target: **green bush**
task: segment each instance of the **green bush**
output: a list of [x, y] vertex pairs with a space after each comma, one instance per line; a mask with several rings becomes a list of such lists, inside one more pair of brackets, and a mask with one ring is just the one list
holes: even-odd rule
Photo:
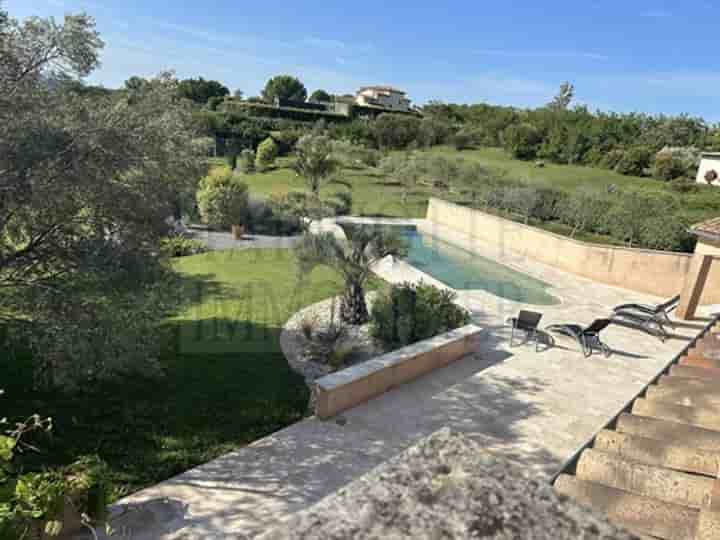
[[282, 236], [295, 234], [301, 231], [301, 223], [297, 217], [290, 216], [284, 211], [287, 205], [283, 197], [272, 197], [267, 201], [259, 199], [250, 199], [248, 207], [248, 215], [247, 224], [251, 232], [255, 233]]
[[694, 251], [696, 240], [695, 236], [688, 232], [688, 222], [680, 216], [668, 217], [663, 215], [647, 216], [642, 226], [640, 233], [640, 242], [644, 247], [657, 250], [672, 251], [690, 252]]
[[405, 346], [463, 326], [470, 322], [470, 316], [465, 310], [454, 303], [455, 293], [424, 284], [414, 285], [406, 283], [394, 286], [385, 294], [381, 294], [373, 304], [370, 319], [370, 327], [371, 335], [382, 343], [386, 348], [391, 349]]
[[669, 181], [681, 177], [685, 172], [682, 162], [675, 158], [672, 154], [664, 152], [659, 152], [655, 157], [652, 164], [652, 177], [667, 181]]
[[269, 137], [262, 142], [258, 147], [256, 157], [255, 165], [257, 170], [264, 171], [268, 169], [273, 163], [278, 154], [278, 149], [277, 145], [273, 139]]
[[372, 123], [372, 129], [377, 146], [381, 149], [386, 150], [396, 150], [405, 149], [409, 147], [411, 143], [418, 144], [421, 121], [416, 117], [408, 115], [383, 113]]
[[240, 170], [245, 174], [250, 174], [255, 172], [255, 163], [256, 157], [255, 152], [251, 149], [244, 149], [240, 155], [239, 162]]
[[648, 147], [640, 146], [635, 146], [625, 151], [620, 159], [615, 165], [614, 170], [619, 173], [625, 175], [642, 176], [649, 167], [652, 156], [652, 152]]
[[278, 156], [285, 156], [291, 154], [296, 144], [306, 131], [301, 129], [290, 129], [273, 133], [272, 137], [275, 141], [278, 147]]
[[206, 252], [207, 248], [205, 244], [200, 241], [180, 236], [173, 236], [162, 239], [160, 247], [162, 255], [168, 257], [179, 257], [190, 256]]
[[506, 149], [509, 150], [513, 157], [523, 160], [528, 160], [535, 159], [542, 139], [540, 133], [536, 127], [529, 123], [524, 123], [510, 126], [503, 132], [503, 139]]
[[474, 143], [473, 139], [472, 134], [464, 130], [460, 130], [451, 137], [451, 142], [453, 146], [456, 150], [460, 151], [472, 148]]
[[233, 225], [242, 224], [247, 217], [248, 197], [248, 186], [234, 178], [232, 171], [226, 167], [216, 167], [205, 177], [200, 181], [200, 188], [197, 193], [197, 201], [200, 214], [204, 222], [213, 227], [227, 229]]

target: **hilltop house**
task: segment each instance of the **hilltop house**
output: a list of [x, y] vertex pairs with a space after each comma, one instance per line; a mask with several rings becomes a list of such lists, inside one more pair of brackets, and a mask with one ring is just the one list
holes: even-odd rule
[[720, 186], [720, 152], [708, 152], [702, 154], [700, 166], [698, 170], [697, 181], [698, 183], [715, 185]]
[[359, 89], [355, 97], [355, 103], [362, 106], [381, 107], [390, 110], [401, 112], [408, 112], [411, 110], [410, 101], [406, 96], [405, 92], [389, 86], [368, 86]]

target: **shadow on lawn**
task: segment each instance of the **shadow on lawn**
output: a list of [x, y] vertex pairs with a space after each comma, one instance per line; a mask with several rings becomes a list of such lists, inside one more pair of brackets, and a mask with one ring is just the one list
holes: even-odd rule
[[[275, 431], [302, 418], [306, 411], [309, 395], [302, 377], [290, 370], [278, 344], [280, 329], [274, 325], [219, 317], [207, 320], [166, 320], [161, 326], [161, 376], [152, 378], [135, 375], [85, 385], [78, 391], [71, 393], [33, 388], [33, 361], [27, 350], [18, 351], [12, 361], [0, 362], [0, 385], [7, 393], [2, 397], [0, 417], [24, 418], [33, 413], [53, 417], [54, 428], [50, 434], [41, 434], [29, 439], [41, 451], [25, 453], [22, 465], [29, 470], [69, 463], [84, 455], [97, 454], [109, 464], [116, 497], [159, 482]], [[217, 282], [212, 274], [177, 277], [175, 296], [168, 305], [169, 316], [213, 297], [242, 301], [236, 290]], [[235, 329], [234, 334], [216, 329]]]

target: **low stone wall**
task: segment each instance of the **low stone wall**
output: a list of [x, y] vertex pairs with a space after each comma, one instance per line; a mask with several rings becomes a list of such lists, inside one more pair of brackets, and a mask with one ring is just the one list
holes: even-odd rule
[[466, 326], [377, 357], [361, 364], [334, 373], [316, 381], [316, 415], [320, 418], [328, 418], [380, 395], [395, 387], [399, 386], [434, 370], [444, 367], [470, 353], [472, 338], [481, 333], [481, 328], [474, 325]]
[[[493, 245], [566, 271], [603, 283], [662, 297], [671, 297], [680, 293], [691, 267], [692, 255], [688, 254], [608, 246], [578, 241], [431, 197], [428, 208], [427, 217], [429, 221], [456, 231], [482, 243]], [[714, 261], [701, 303], [720, 303], [720, 261]]]

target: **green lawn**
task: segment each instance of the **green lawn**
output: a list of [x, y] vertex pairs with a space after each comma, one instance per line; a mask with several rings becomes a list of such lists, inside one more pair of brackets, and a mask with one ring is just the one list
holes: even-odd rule
[[2, 415], [14, 418], [36, 412], [54, 417], [55, 427], [50, 438], [37, 441], [42, 454], [27, 454], [30, 463], [65, 464], [84, 454], [98, 454], [110, 464], [117, 495], [151, 485], [252, 441], [304, 417], [308, 395], [303, 379], [290, 370], [279, 348], [278, 337], [282, 324], [300, 307], [326, 298], [340, 291], [338, 278], [328, 269], [317, 269], [302, 285], [298, 283], [294, 259], [290, 250], [250, 250], [209, 253], [175, 260], [173, 266], [193, 284], [179, 292], [193, 299], [188, 308], [165, 323], [172, 338], [162, 361], [167, 374], [159, 380], [131, 380], [90, 389], [81, 394], [71, 396], [32, 390], [30, 364], [26, 357], [0, 364], [0, 386], [7, 391], [2, 403]]
[[[483, 148], [459, 152], [451, 147], [441, 146], [427, 151], [453, 159], [478, 162], [492, 168], [507, 171], [509, 178], [570, 191], [584, 185], [590, 185], [602, 188], [612, 185], [620, 187], [636, 187], [649, 190], [671, 191], [668, 184], [654, 179], [626, 176], [604, 169], [580, 166], [547, 164], [542, 168], [536, 167], [534, 163], [512, 159], [505, 151], [497, 148]], [[400, 217], [425, 217], [428, 198], [432, 195], [452, 200], [455, 195], [435, 191], [431, 188], [420, 188], [414, 191], [405, 205], [401, 203], [402, 188], [389, 182], [373, 169], [344, 169], [341, 176], [343, 183], [332, 183], [323, 187], [323, 194], [330, 195], [338, 191], [351, 189], [353, 197], [353, 215]], [[304, 183], [291, 168], [292, 157], [279, 158], [274, 168], [268, 172], [242, 175], [242, 179], [249, 184], [251, 194], [266, 196], [286, 193], [292, 190], [304, 190]], [[699, 221], [716, 216], [720, 209], [720, 191], [707, 186], [701, 186], [697, 193], [675, 195], [681, 197], [691, 221]]]

